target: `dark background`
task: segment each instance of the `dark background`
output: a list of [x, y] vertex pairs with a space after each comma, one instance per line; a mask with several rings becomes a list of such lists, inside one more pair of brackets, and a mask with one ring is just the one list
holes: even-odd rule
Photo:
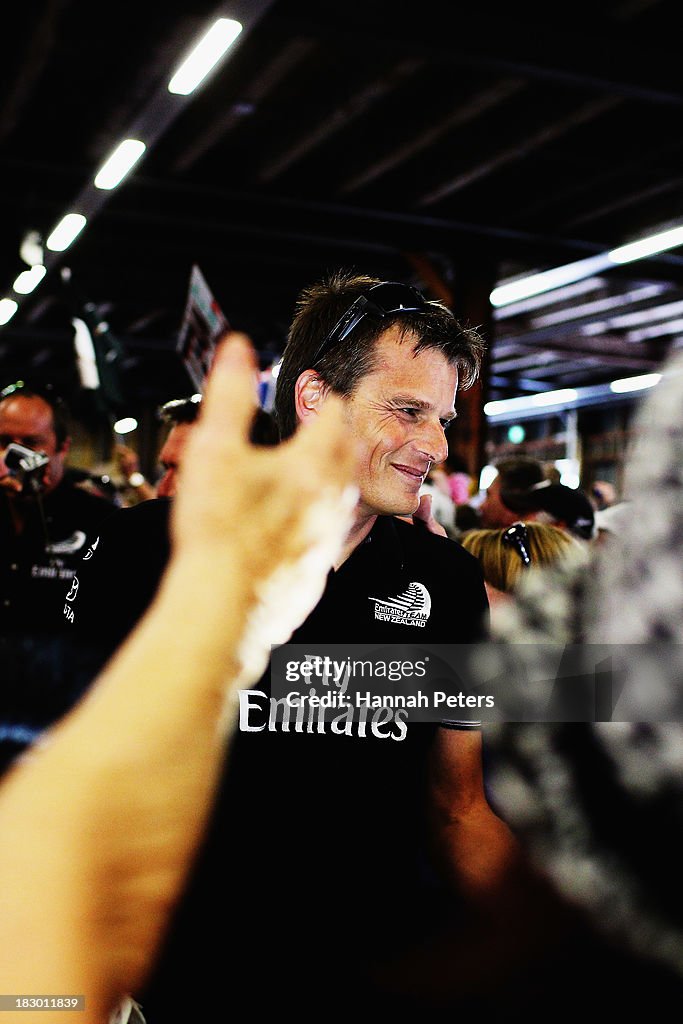
[[[486, 299], [493, 284], [512, 275], [571, 262], [675, 224], [682, 210], [683, 91], [677, 22], [680, 5], [672, 0], [577, 0], [564, 9], [541, 2], [468, 4], [429, 0], [410, 10], [385, 0], [351, 0], [339, 6], [304, 0], [210, 2], [123, 3], [104, 9], [85, 0], [41, 0], [3, 14], [5, 49], [0, 75], [0, 199], [3, 221], [0, 255], [0, 294], [7, 295], [23, 265], [18, 248], [29, 230], [46, 236], [66, 211], [98, 203], [83, 234], [64, 255], [53, 256], [49, 274], [0, 333], [0, 384], [36, 372], [77, 389], [70, 318], [88, 303], [94, 322], [104, 321], [122, 347], [118, 365], [125, 400], [131, 407], [163, 401], [189, 389], [174, 347], [192, 264], [198, 263], [232, 325], [250, 332], [267, 366], [281, 350], [298, 290], [340, 265], [412, 282], [453, 302], [460, 314], [483, 329], [492, 346], [488, 397], [602, 382], [654, 369], [683, 332], [683, 262], [678, 250], [594, 277], [585, 292], [536, 311], [501, 310], [493, 320]], [[214, 75], [188, 100], [170, 96], [164, 88], [182, 56], [217, 13], [243, 18], [248, 28]], [[116, 144], [133, 131], [153, 143], [130, 177], [115, 192], [93, 194], [92, 178]], [[59, 271], [68, 265], [73, 287], [65, 290]]]

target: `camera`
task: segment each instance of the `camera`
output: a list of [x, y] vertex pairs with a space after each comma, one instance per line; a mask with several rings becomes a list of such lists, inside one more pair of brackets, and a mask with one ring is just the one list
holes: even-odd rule
[[7, 446], [4, 455], [4, 461], [10, 475], [20, 481], [23, 490], [28, 488], [36, 492], [42, 487], [42, 471], [49, 462], [49, 457], [42, 453], [31, 449], [17, 443], [12, 443]]

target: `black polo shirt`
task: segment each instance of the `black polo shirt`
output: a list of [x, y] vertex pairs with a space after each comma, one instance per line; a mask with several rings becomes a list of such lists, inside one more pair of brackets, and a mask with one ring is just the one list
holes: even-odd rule
[[53, 491], [39, 499], [31, 499], [21, 503], [25, 513], [25, 525], [21, 534], [16, 535], [10, 511], [8, 497], [0, 491], [0, 635], [10, 635], [17, 632], [60, 632], [63, 600], [75, 572], [87, 548], [87, 539], [96, 535], [104, 519], [116, 510], [111, 502], [63, 481]]
[[102, 523], [115, 509], [113, 504], [63, 480], [55, 489], [39, 500], [31, 499], [22, 504], [26, 522], [21, 533], [16, 533], [10, 510], [10, 498], [0, 491], [0, 750], [0, 773], [44, 729], [63, 715], [80, 696], [81, 686], [73, 670], [77, 650], [62, 628], [62, 609], [76, 569], [87, 548], [88, 538], [96, 535]]
[[[472, 643], [482, 636], [483, 617], [488, 606], [479, 563], [457, 543], [392, 517], [379, 517], [368, 536], [337, 571], [330, 572], [323, 598], [301, 627], [292, 635], [292, 642], [312, 641], [365, 643], [392, 642]], [[422, 598], [414, 604], [430, 607], [423, 625], [417, 628], [412, 614], [389, 616], [381, 611], [386, 602], [392, 604], [411, 592], [411, 587]]]
[[[245, 727], [235, 733], [207, 834], [152, 981], [140, 997], [149, 1024], [200, 1016], [215, 1020], [226, 982], [251, 993], [265, 1012], [294, 1012], [299, 1020], [321, 1015], [320, 1001], [350, 1002], [354, 996], [386, 1005], [388, 994], [369, 980], [372, 963], [422, 937], [445, 913], [450, 901], [431, 864], [425, 813], [425, 787], [428, 756], [437, 725], [410, 723], [407, 730], [349, 731], [319, 733], [268, 727], [269, 675], [241, 696], [249, 705]], [[458, 544], [391, 517], [379, 517], [367, 538], [337, 571], [330, 571], [321, 601], [291, 638], [292, 642], [349, 643], [475, 642], [482, 634], [487, 601], [479, 563]], [[169, 555], [169, 501], [160, 499], [116, 512], [106, 523], [93, 550], [78, 569], [79, 588], [66, 604], [67, 618], [78, 636], [81, 661], [89, 649], [92, 677], [152, 601]], [[343, 966], [345, 981], [339, 992], [326, 970], [335, 956]], [[354, 935], [351, 948], [338, 946], [346, 934]], [[387, 604], [400, 610], [387, 616]]]
[[[427, 759], [437, 725], [411, 724], [404, 736], [349, 733], [284, 731], [277, 727], [235, 732], [207, 835], [152, 979], [140, 998], [149, 1024], [200, 1016], [215, 1020], [227, 987], [238, 986], [263, 1014], [293, 1012], [299, 1020], [311, 1020], [362, 1004], [386, 1010], [394, 996], [374, 976], [378, 963], [407, 949], [447, 919], [453, 900], [439, 881], [431, 861], [425, 810]], [[322, 600], [292, 637], [292, 642], [413, 642], [417, 636], [431, 642], [470, 643], [481, 637], [487, 605], [480, 564], [457, 544], [385, 516], [337, 572], [330, 571]], [[154, 594], [168, 538], [154, 535], [155, 525], [167, 529], [169, 505], [155, 500], [117, 514], [102, 534], [95, 556], [85, 565], [73, 615], [82, 628], [120, 631], [121, 618], [129, 623], [131, 606], [139, 613]], [[424, 626], [417, 627], [397, 615], [389, 622], [380, 609], [410, 591], [417, 589]], [[268, 719], [268, 681], [266, 677], [246, 697], [251, 705], [247, 724], [258, 727]], [[128, 591], [127, 607], [106, 614], [101, 598], [105, 590], [119, 599]], [[106, 566], [107, 580], [96, 578]]]
[[61, 608], [67, 632], [74, 632], [84, 653], [80, 670], [88, 665], [91, 679], [134, 627], [152, 602], [170, 555], [169, 519], [171, 506], [170, 499], [160, 498], [145, 501], [129, 508], [117, 509], [92, 539], [91, 547], [81, 559], [77, 572], [77, 586], [62, 592]]

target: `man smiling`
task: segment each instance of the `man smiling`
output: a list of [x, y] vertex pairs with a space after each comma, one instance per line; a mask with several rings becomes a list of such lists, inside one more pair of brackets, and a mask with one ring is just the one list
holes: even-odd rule
[[[296, 728], [263, 679], [256, 689], [241, 693], [241, 717], [213, 825], [167, 949], [148, 991], [140, 996], [150, 1024], [166, 1020], [179, 1004], [209, 1018], [225, 963], [223, 944], [198, 941], [210, 919], [232, 921], [239, 943], [231, 977], [269, 1014], [292, 1012], [299, 1021], [347, 1018], [359, 1010], [391, 1016], [406, 1008], [398, 959], [448, 921], [453, 889], [444, 884], [444, 874], [468, 898], [492, 897], [514, 845], [509, 831], [488, 807], [483, 784], [479, 731], [386, 719], [371, 729], [349, 711], [322, 725]], [[416, 642], [473, 643], [483, 635], [487, 603], [479, 564], [454, 542], [398, 519], [418, 510], [420, 488], [431, 466], [447, 457], [446, 428], [455, 415], [456, 391], [475, 380], [484, 344], [476, 332], [462, 327], [447, 308], [404, 284], [339, 273], [301, 293], [278, 376], [275, 411], [283, 440], [316, 419], [331, 393], [343, 398], [349, 445], [356, 450], [359, 496], [352, 527], [318, 605], [291, 638], [292, 643], [366, 643], [390, 645]], [[423, 992], [413, 1007], [418, 1019], [428, 1019], [430, 998]]]
[[[431, 465], [443, 461], [448, 453], [444, 430], [455, 415], [453, 403], [458, 381], [458, 368], [447, 363], [440, 351], [429, 348], [416, 354], [409, 335], [407, 340], [399, 323], [388, 329], [374, 344], [373, 370], [360, 381], [348, 399], [346, 408], [350, 443], [355, 444], [359, 454], [359, 484], [361, 493], [358, 514], [368, 526], [377, 514], [410, 514], [415, 511], [417, 496]], [[315, 370], [307, 370], [300, 379], [298, 402], [301, 419], [304, 423], [313, 410], [306, 391], [312, 383], [316, 388], [318, 378]]]
[[[293, 1015], [300, 1022], [345, 1019], [360, 1009], [389, 1016], [403, 1007], [402, 973], [378, 974], [448, 921], [453, 889], [444, 884], [444, 874], [467, 898], [495, 898], [498, 880], [514, 848], [508, 828], [491, 812], [483, 789], [480, 733], [461, 724], [406, 723], [382, 708], [377, 721], [342, 712], [331, 723], [292, 725], [283, 705], [268, 694], [267, 675], [254, 689], [240, 693], [240, 719], [210, 829], [163, 954], [146, 991], [137, 994], [150, 1024], [179, 1019], [215, 1020], [225, 984], [238, 985], [260, 1016]], [[447, 308], [403, 284], [340, 273], [301, 293], [278, 376], [275, 411], [283, 440], [316, 419], [332, 393], [343, 399], [349, 445], [356, 450], [359, 497], [349, 535], [317, 606], [290, 638], [296, 644], [379, 644], [391, 658], [395, 646], [421, 642], [470, 644], [483, 636], [487, 604], [480, 565], [456, 543], [398, 519], [418, 510], [420, 488], [430, 467], [447, 456], [445, 429], [455, 414], [456, 390], [475, 380], [484, 344], [477, 333], [461, 326]], [[111, 631], [113, 622], [88, 574], [106, 565], [125, 582], [136, 578], [136, 594], [147, 563], [154, 567], [153, 544], [145, 545], [145, 563], [129, 566], [119, 544], [106, 562], [108, 540], [102, 536], [96, 557], [83, 566], [76, 619], [91, 625], [93, 614]], [[416, 1019], [428, 1020], [427, 998], [415, 1005]], [[231, 933], [230, 945], [215, 938], [212, 924]], [[262, 624], [278, 642], [277, 621]]]

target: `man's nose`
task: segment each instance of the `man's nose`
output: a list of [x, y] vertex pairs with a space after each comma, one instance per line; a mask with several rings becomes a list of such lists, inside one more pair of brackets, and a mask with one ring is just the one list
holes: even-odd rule
[[433, 465], [444, 461], [448, 454], [448, 445], [444, 429], [439, 420], [435, 423], [431, 422], [424, 423], [418, 442], [418, 446], [421, 453], [426, 456]]

